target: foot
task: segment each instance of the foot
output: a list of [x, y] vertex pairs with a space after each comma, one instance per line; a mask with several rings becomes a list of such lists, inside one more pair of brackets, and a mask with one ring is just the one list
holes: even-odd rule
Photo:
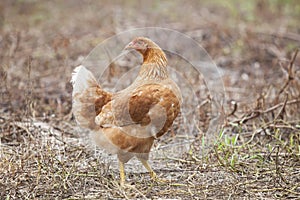
[[148, 170], [153, 181], [157, 182], [158, 183], [165, 183], [170, 182], [169, 180], [158, 178], [158, 177], [154, 171], [153, 171], [148, 162], [149, 161], [140, 158], [139, 159], [147, 170]]
[[171, 181], [169, 180], [160, 178], [156, 175], [157, 174], [153, 172], [152, 174], [150, 171], [150, 175], [153, 181], [157, 183], [168, 183]]

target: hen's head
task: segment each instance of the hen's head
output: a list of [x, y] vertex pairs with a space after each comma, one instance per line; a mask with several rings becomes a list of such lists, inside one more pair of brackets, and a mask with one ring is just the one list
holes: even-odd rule
[[133, 49], [141, 53], [142, 54], [146, 53], [148, 50], [152, 50], [159, 49], [160, 51], [160, 47], [151, 40], [147, 38], [143, 37], [138, 37], [134, 39], [124, 48], [127, 50]]
[[164, 61], [163, 65], [164, 63], [164, 66], [167, 60], [165, 55], [161, 48], [155, 43], [151, 40], [147, 38], [143, 37], [138, 37], [134, 39], [125, 47], [125, 50], [130, 50], [132, 49], [137, 51], [142, 54], [144, 58], [144, 62], [148, 62], [157, 60]]

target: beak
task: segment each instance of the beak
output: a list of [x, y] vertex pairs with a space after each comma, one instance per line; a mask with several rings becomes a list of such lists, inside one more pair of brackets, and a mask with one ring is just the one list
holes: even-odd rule
[[127, 45], [126, 46], [124, 49], [124, 50], [128, 50], [133, 49], [133, 42], [131, 42]]

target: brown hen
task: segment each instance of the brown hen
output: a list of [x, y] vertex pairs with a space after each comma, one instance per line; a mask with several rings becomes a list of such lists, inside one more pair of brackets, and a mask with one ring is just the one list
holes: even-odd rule
[[136, 79], [129, 87], [114, 94], [104, 91], [98, 83], [90, 71], [81, 65], [75, 69], [72, 77], [73, 89], [73, 113], [78, 124], [83, 127], [92, 130], [92, 136], [96, 144], [111, 153], [117, 154], [119, 160], [121, 185], [125, 182], [124, 164], [133, 157], [136, 156], [150, 173], [152, 178], [157, 178], [155, 174], [148, 163], [149, 153], [155, 139], [163, 135], [172, 124], [180, 111], [181, 97], [180, 91], [178, 87], [169, 77], [167, 69], [167, 59], [164, 53], [159, 46], [149, 39], [142, 37], [137, 37], [124, 48], [128, 50], [134, 49], [143, 55], [143, 63]]

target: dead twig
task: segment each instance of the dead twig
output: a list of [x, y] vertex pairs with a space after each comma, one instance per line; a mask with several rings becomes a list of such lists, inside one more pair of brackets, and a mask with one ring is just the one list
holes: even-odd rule
[[264, 112], [262, 111], [256, 110], [258, 111], [251, 111], [250, 113], [246, 114], [246, 117], [245, 115], [241, 118], [233, 121], [230, 123], [236, 123], [241, 124], [245, 123], [249, 120], [253, 119], [259, 116], [260, 116], [261, 112], [262, 113]]
[[[276, 105], [269, 108], [265, 110], [254, 110], [244, 115], [242, 118], [231, 121], [230, 123], [236, 123], [241, 124], [245, 123], [249, 120], [253, 119], [261, 115], [261, 114], [265, 114], [275, 110], [279, 108], [280, 107], [284, 108], [288, 105], [295, 104], [300, 102], [300, 99], [294, 99], [289, 101], [288, 102], [286, 98], [286, 101], [276, 104]], [[283, 111], [281, 111], [276, 115], [278, 115]], [[276, 117], [275, 119], [277, 119]]]
[[286, 93], [286, 96], [282, 106], [277, 114], [274, 119], [275, 122], [277, 120], [280, 115], [283, 120], [283, 114], [288, 100], [288, 96]]
[[[272, 111], [276, 109], [281, 106], [283, 106], [284, 102], [282, 102], [274, 106], [269, 108], [262, 112], [263, 113], [267, 113]], [[294, 99], [289, 101], [288, 102], [287, 100], [286, 105], [295, 104], [299, 103], [300, 101], [300, 99]]]
[[235, 116], [235, 112], [237, 111], [238, 106], [236, 101], [233, 100], [230, 102], [233, 107], [232, 111], [226, 116], [228, 117], [233, 115], [234, 116]]
[[300, 35], [296, 33], [288, 32], [278, 32], [280, 33], [276, 32], [255, 32], [256, 34], [269, 36], [277, 38], [281, 38], [291, 40], [298, 42], [300, 42]]
[[[294, 78], [293, 66], [296, 58], [299, 51], [299, 49], [296, 49], [294, 54], [289, 64], [288, 69], [288, 78], [283, 86], [279, 91], [277, 97], [283, 92]], [[277, 99], [279, 98], [274, 98]]]
[[[14, 122], [14, 125], [26, 132], [31, 139], [34, 139], [34, 137], [31, 132], [28, 128], [28, 127], [22, 125], [22, 123], [20, 123], [16, 122], [15, 124]], [[28, 126], [30, 126], [29, 123]]]

